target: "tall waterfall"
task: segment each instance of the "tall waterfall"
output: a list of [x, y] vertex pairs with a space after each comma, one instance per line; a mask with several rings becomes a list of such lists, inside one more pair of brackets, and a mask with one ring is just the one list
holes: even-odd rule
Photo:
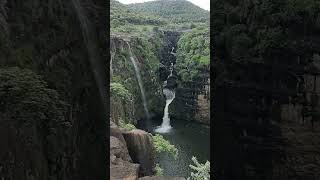
[[[162, 133], [164, 133], [169, 132], [172, 127], [171, 127], [170, 123], [169, 110], [169, 106], [174, 99], [175, 97], [175, 91], [173, 90], [167, 89], [169, 88], [164, 88], [163, 91], [164, 96], [165, 94], [166, 100], [166, 104], [164, 110], [163, 122], [162, 122], [161, 126], [156, 129], [155, 132]], [[168, 78], [172, 76], [173, 68], [173, 63], [171, 63], [170, 72], [170, 76], [169, 74]], [[165, 86], [167, 82], [168, 81], [165, 81]]]
[[88, 53], [90, 65], [94, 74], [94, 77], [98, 87], [102, 103], [103, 103], [105, 114], [107, 113], [107, 96], [108, 98], [107, 92], [108, 94], [107, 83], [109, 82], [107, 78], [107, 74], [108, 68], [104, 69], [105, 65], [104, 62], [105, 62], [100, 55], [99, 52], [97, 44], [98, 44], [98, 39], [96, 35], [96, 32], [93, 31], [91, 22], [90, 22], [85, 13], [85, 11], [81, 5], [79, 0], [72, 0], [72, 4], [75, 10], [75, 11], [80, 23], [80, 26], [84, 40]]
[[129, 49], [130, 59], [132, 63], [134, 66], [135, 72], [138, 82], [140, 89], [141, 94], [143, 102], [144, 109], [146, 114], [147, 119], [151, 118], [150, 117], [149, 110], [148, 110], [146, 98], [143, 84], [141, 77], [139, 68], [134, 58], [132, 53], [130, 44], [127, 42], [128, 47]]

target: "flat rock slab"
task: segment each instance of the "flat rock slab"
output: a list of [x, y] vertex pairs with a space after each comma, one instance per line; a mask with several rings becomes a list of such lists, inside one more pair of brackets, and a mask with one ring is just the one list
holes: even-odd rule
[[113, 180], [138, 180], [138, 178], [139, 164], [130, 163], [125, 161], [120, 160], [121, 162], [122, 163], [117, 163], [117, 165], [111, 164], [110, 169], [110, 179]]

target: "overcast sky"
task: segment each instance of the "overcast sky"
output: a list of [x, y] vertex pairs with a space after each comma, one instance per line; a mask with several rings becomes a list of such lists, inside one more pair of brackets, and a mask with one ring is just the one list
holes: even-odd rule
[[[187, 0], [200, 7], [207, 10], [210, 10], [210, 0]], [[149, 1], [153, 1], [151, 0], [117, 0], [120, 2], [124, 4], [137, 3], [138, 3]]]

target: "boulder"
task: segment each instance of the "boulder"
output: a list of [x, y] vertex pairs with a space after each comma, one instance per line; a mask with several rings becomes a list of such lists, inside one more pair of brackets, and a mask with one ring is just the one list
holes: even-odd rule
[[111, 160], [115, 158], [111, 158], [113, 156], [117, 157], [116, 158], [120, 158], [125, 161], [131, 161], [131, 159], [128, 152], [126, 145], [122, 143], [119, 139], [113, 136], [110, 136], [110, 155]]
[[129, 163], [131, 162], [124, 161], [118, 158], [117, 160], [117, 164], [111, 164], [110, 167], [110, 179], [113, 180], [138, 180], [138, 178], [139, 164]]
[[143, 130], [136, 129], [131, 131], [125, 132], [123, 134], [125, 141], [126, 141], [130, 156], [132, 159], [134, 163], [139, 163], [140, 165], [139, 177], [146, 176], [154, 175], [155, 171], [154, 169], [155, 167], [155, 152], [153, 143], [151, 135]]
[[126, 141], [124, 139], [122, 134], [122, 130], [119, 129], [119, 128], [114, 122], [110, 121], [110, 136], [113, 136], [117, 138], [125, 145], [126, 145]]

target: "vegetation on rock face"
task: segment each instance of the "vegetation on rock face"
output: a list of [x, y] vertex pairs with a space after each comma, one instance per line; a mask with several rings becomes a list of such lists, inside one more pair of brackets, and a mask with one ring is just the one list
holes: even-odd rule
[[132, 101], [132, 95], [122, 84], [113, 82], [114, 83], [110, 83], [111, 95], [111, 96], [115, 96], [120, 98], [124, 101]]
[[142, 3], [138, 3], [130, 5], [131, 8], [137, 11], [146, 13], [162, 17], [174, 23], [196, 22], [208, 22], [209, 20], [209, 11], [204, 10], [200, 8], [185, 0], [157, 0], [155, 1], [151, 1]]
[[[54, 125], [56, 123], [64, 123], [64, 114], [66, 109], [65, 103], [60, 100], [57, 92], [54, 90], [48, 88], [46, 83], [36, 74], [29, 70], [13, 67], [11, 68], [0, 68], [0, 97], [1, 101], [0, 108], [1, 119], [11, 120], [20, 123], [37, 124], [43, 127], [50, 127], [50, 125]], [[51, 129], [47, 129], [48, 131]]]
[[208, 160], [205, 164], [199, 163], [196, 157], [192, 157], [192, 162], [193, 160], [194, 165], [189, 165], [190, 168], [196, 172], [191, 172], [191, 177], [190, 177], [186, 180], [210, 180], [210, 163]]
[[177, 58], [177, 70], [178, 74], [182, 79], [184, 81], [189, 81], [200, 74], [202, 69], [208, 68], [210, 64], [210, 40], [209, 29], [205, 27], [198, 27], [189, 32], [183, 34], [178, 43]]
[[169, 154], [173, 156], [176, 160], [178, 156], [178, 149], [167, 140], [161, 135], [159, 134], [157, 134], [151, 137], [153, 137], [154, 146], [157, 153], [164, 153], [164, 152]]
[[[46, 170], [39, 174], [44, 167], [63, 171], [58, 167], [67, 168], [68, 164], [55, 160], [62, 159], [65, 155], [64, 149], [68, 147], [68, 141], [69, 137], [65, 138], [72, 124], [65, 119], [67, 103], [60, 100], [59, 94], [55, 90], [48, 88], [47, 84], [41, 77], [30, 70], [13, 67], [8, 67], [4, 68], [0, 68], [0, 125], [2, 142], [10, 142], [8, 146], [2, 143], [0, 155], [2, 165], [2, 173], [8, 172], [11, 174], [0, 174], [4, 177], [12, 177], [12, 179], [17, 179], [24, 176], [25, 174], [15, 170], [23, 166], [27, 166], [32, 163], [28, 170], [35, 179], [50, 179], [56, 176], [56, 173], [51, 173]], [[16, 160], [21, 165], [18, 167], [13, 164]]]
[[120, 120], [119, 123], [119, 125], [120, 127], [125, 129], [129, 131], [136, 129], [138, 129], [134, 126], [136, 125], [134, 125], [129, 122], [125, 122], [124, 120]]

